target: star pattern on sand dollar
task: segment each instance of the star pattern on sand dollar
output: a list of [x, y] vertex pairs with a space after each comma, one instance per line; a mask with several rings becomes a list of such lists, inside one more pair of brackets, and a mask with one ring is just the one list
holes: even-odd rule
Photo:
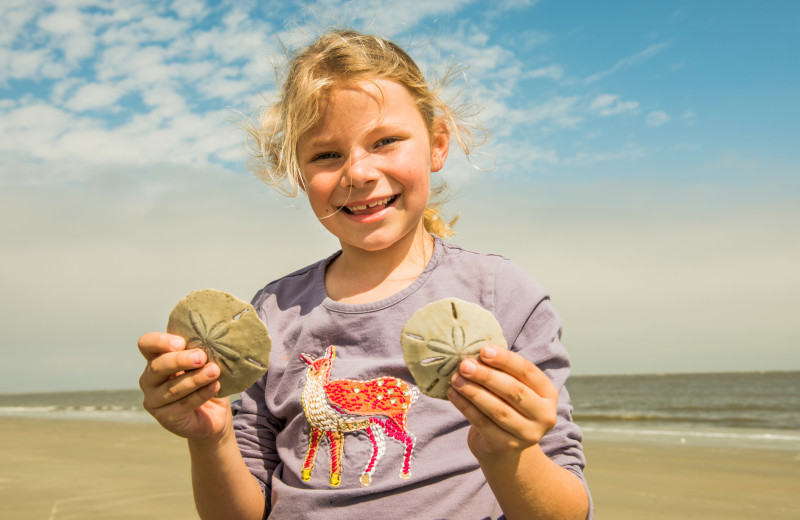
[[435, 338], [430, 339], [427, 343], [427, 348], [433, 352], [440, 355], [425, 359], [420, 362], [424, 366], [440, 364], [436, 372], [441, 376], [447, 376], [452, 373], [461, 361], [467, 357], [472, 357], [478, 354], [482, 346], [487, 342], [487, 338], [481, 338], [467, 343], [464, 328], [458, 323], [458, 314], [455, 305], [451, 303], [453, 317], [457, 322], [452, 328], [450, 338], [446, 340]]
[[222, 364], [232, 375], [235, 375], [234, 367], [233, 363], [239, 360], [242, 357], [229, 345], [220, 340], [227, 335], [230, 329], [228, 323], [224, 320], [217, 322], [209, 329], [206, 324], [205, 320], [201, 314], [192, 310], [189, 315], [190, 321], [194, 330], [197, 335], [192, 337], [187, 340], [187, 348], [203, 348], [211, 359], [211, 361]]

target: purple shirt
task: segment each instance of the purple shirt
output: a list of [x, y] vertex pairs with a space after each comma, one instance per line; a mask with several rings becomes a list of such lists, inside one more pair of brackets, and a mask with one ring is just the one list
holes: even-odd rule
[[[269, 371], [234, 403], [236, 436], [246, 464], [263, 487], [271, 518], [342, 519], [363, 518], [498, 519], [503, 514], [466, 442], [469, 423], [451, 403], [419, 393], [404, 362], [400, 341], [401, 329], [414, 312], [427, 303], [451, 296], [482, 305], [497, 317], [510, 348], [538, 365], [560, 391], [557, 425], [539, 443], [545, 454], [583, 479], [584, 458], [579, 428], [572, 421], [568, 394], [564, 386], [570, 370], [568, 355], [560, 342], [561, 321], [550, 302], [547, 292], [517, 265], [502, 256], [473, 253], [437, 238], [431, 259], [423, 273], [408, 287], [384, 300], [363, 304], [345, 304], [329, 299], [324, 286], [324, 269], [339, 253], [267, 285], [254, 298], [253, 305], [268, 328], [273, 341]], [[346, 412], [352, 400], [380, 411], [373, 418]], [[328, 368], [329, 394], [321, 394], [317, 368]], [[330, 345], [336, 346], [332, 360], [324, 359]], [[396, 410], [391, 420], [382, 409]], [[396, 388], [397, 393], [383, 393], [383, 388]], [[331, 452], [330, 446], [344, 446]]]

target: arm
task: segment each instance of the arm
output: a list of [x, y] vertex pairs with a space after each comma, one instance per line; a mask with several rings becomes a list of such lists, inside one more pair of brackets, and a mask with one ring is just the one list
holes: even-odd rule
[[447, 396], [472, 424], [468, 438], [469, 447], [478, 460], [484, 474], [508, 520], [528, 519], [534, 514], [539, 518], [586, 519], [588, 511], [588, 498], [584, 485], [576, 475], [555, 463], [543, 453], [538, 442], [556, 424], [558, 392], [545, 374], [531, 362], [516, 353], [503, 349], [487, 346], [481, 350], [481, 364], [471, 359], [464, 360], [452, 380], [453, 385]]
[[192, 475], [195, 503], [202, 519], [247, 519], [260, 520], [264, 517], [265, 503], [260, 487], [245, 465], [234, 436], [229, 398], [213, 398], [219, 388], [219, 366], [208, 362], [203, 349], [185, 350], [185, 341], [180, 337], [162, 333], [148, 333], [139, 338], [139, 348], [148, 363], [140, 379], [140, 386], [144, 394], [144, 407], [165, 429], [188, 440], [192, 469]]
[[192, 439], [188, 441], [192, 467], [192, 479], [195, 502], [200, 517], [204, 519], [245, 519], [260, 520], [265, 517], [265, 500], [259, 485], [245, 464], [238, 446], [231, 426], [220, 439]]

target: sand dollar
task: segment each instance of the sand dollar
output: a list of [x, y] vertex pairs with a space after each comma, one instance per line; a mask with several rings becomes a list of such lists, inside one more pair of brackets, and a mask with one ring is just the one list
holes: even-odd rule
[[401, 342], [405, 361], [420, 390], [428, 396], [445, 399], [451, 376], [461, 361], [467, 357], [478, 358], [481, 347], [487, 343], [508, 349], [501, 327], [491, 312], [478, 305], [455, 298], [446, 298], [428, 304], [416, 311], [404, 326], [401, 335]]
[[192, 292], [177, 303], [170, 314], [166, 332], [183, 337], [187, 343], [187, 348], [201, 348], [205, 350], [209, 360], [214, 362], [222, 369], [219, 379], [221, 386], [217, 396], [222, 397], [243, 391], [251, 386], [257, 379], [267, 371], [271, 347], [271, 340], [266, 327], [258, 317], [254, 308], [249, 304], [227, 293], [211, 289], [206, 289]]

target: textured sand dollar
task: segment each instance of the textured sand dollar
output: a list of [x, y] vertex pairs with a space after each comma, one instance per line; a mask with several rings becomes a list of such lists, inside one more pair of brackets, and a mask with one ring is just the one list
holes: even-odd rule
[[451, 376], [461, 361], [467, 357], [478, 358], [481, 347], [487, 344], [508, 348], [500, 326], [492, 313], [478, 305], [455, 298], [446, 298], [428, 304], [416, 311], [404, 326], [401, 335], [401, 342], [405, 361], [419, 388], [428, 396], [445, 399]]
[[268, 332], [251, 305], [227, 293], [211, 289], [194, 291], [178, 302], [170, 314], [166, 332], [183, 337], [187, 343], [187, 348], [203, 348], [209, 359], [219, 365], [221, 372], [219, 379], [221, 386], [217, 396], [222, 397], [243, 391], [251, 386], [268, 369], [271, 341]]

